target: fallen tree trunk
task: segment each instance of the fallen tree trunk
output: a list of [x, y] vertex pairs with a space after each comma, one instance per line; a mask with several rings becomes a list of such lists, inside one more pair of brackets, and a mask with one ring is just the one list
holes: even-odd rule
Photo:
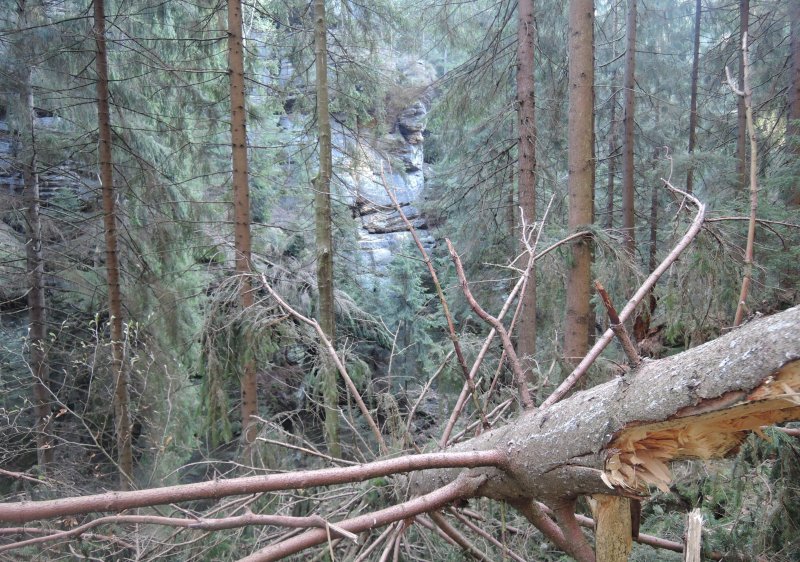
[[[573, 511], [575, 498], [582, 495], [645, 497], [651, 484], [666, 490], [670, 480], [668, 462], [679, 459], [723, 457], [733, 451], [751, 431], [760, 431], [761, 426], [800, 419], [800, 306], [769, 317], [751, 322], [708, 344], [666, 359], [644, 362], [628, 375], [580, 393], [546, 408], [528, 412], [509, 424], [452, 447], [446, 454], [406, 456], [362, 466], [227, 480], [148, 490], [35, 502], [0, 503], [0, 521], [19, 522], [96, 511], [116, 512], [132, 508], [198, 499], [358, 481], [399, 472], [419, 471], [411, 477], [410, 490], [418, 499], [336, 523], [325, 530], [314, 529], [251, 554], [247, 561], [274, 560], [341, 535], [336, 529], [357, 533], [435, 509], [457, 498], [483, 496], [507, 501], [579, 560], [594, 561], [594, 554], [579, 531]], [[553, 507], [559, 526], [534, 506], [536, 498]]]
[[[475, 494], [503, 500], [534, 498], [553, 504], [582, 495], [605, 494], [646, 496], [648, 483], [664, 489], [671, 479], [667, 463], [676, 459], [725, 457], [739, 445], [749, 432], [774, 423], [800, 419], [800, 306], [752, 322], [702, 346], [665, 359], [643, 362], [638, 369], [624, 376], [575, 395], [548, 408], [527, 413], [508, 425], [485, 433], [450, 449], [454, 451], [501, 450], [508, 456], [505, 467], [472, 469], [472, 475], [487, 475], [486, 481]], [[450, 483], [461, 471], [457, 469], [437, 469], [417, 473], [412, 481], [413, 493], [423, 494]]]

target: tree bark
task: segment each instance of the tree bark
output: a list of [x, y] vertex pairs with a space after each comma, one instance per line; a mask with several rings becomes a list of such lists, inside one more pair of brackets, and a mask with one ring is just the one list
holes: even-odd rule
[[[567, 512], [577, 496], [598, 494], [633, 497], [646, 497], [649, 483], [666, 490], [670, 477], [667, 463], [679, 459], [722, 457], [741, 444], [749, 432], [765, 425], [800, 419], [800, 351], [797, 347], [797, 335], [800, 331], [800, 306], [754, 321], [697, 348], [657, 361], [644, 361], [638, 369], [626, 376], [577, 394], [550, 407], [526, 413], [510, 423], [453, 447], [451, 452], [395, 458], [366, 465], [214, 481], [157, 489], [54, 500], [0, 503], [0, 521], [20, 522], [100, 511], [114, 511], [193, 500], [364, 481], [384, 475], [423, 470], [411, 477], [410, 490], [420, 498], [334, 524], [353, 533], [442, 507], [458, 498], [485, 496], [523, 506], [535, 497], [554, 507], [563, 532], [550, 528], [553, 536], [575, 536], [571, 530], [576, 518]], [[260, 551], [254, 561], [291, 553], [327, 540], [327, 530], [314, 529]], [[333, 527], [330, 536], [339, 536]]]
[[618, 127], [616, 115], [616, 108], [618, 91], [615, 86], [616, 82], [616, 72], [612, 80], [612, 87], [615, 88], [610, 101], [611, 105], [610, 128], [608, 142], [608, 167], [607, 190], [607, 201], [605, 226], [609, 230], [613, 229], [614, 219], [614, 198], [616, 174], [617, 157], [618, 139], [617, 140]]
[[[594, 157], [594, 4], [593, 0], [571, 0], [569, 4], [569, 103], [568, 136], [569, 227], [571, 231], [585, 230], [593, 221], [593, 200], [595, 172]], [[574, 243], [571, 248], [572, 256], [567, 282], [566, 315], [564, 343], [564, 357], [569, 364], [576, 364], [587, 353], [589, 344], [590, 291], [592, 251], [590, 238], [587, 236]]]
[[113, 180], [112, 135], [110, 120], [107, 53], [106, 49], [104, 0], [94, 0], [94, 32], [96, 44], [97, 100], [99, 135], [99, 163], [102, 192], [106, 253], [106, 257], [112, 361], [112, 371], [114, 379], [114, 406], [117, 452], [120, 488], [125, 490], [130, 488], [133, 468], [131, 422], [129, 407], [129, 384], [127, 368], [124, 363], [124, 342], [119, 260], [117, 246], [117, 221]]
[[[793, 395], [800, 390], [800, 351], [797, 347], [797, 335], [800, 331], [800, 307], [794, 307], [778, 314], [748, 323], [713, 341], [666, 359], [642, 362], [639, 368], [625, 376], [582, 392], [546, 408], [524, 414], [506, 426], [489, 431], [449, 449], [456, 452], [503, 450], [509, 459], [503, 469], [487, 468], [473, 469], [472, 474], [489, 476], [476, 494], [502, 500], [536, 498], [551, 504], [585, 494], [646, 495], [648, 483], [664, 488], [669, 484], [668, 462], [679, 459], [720, 458], [740, 444], [749, 431], [767, 425], [800, 418], [800, 407]], [[425, 493], [451, 482], [461, 471], [443, 469], [420, 472], [411, 480], [414, 493]]]
[[[319, 324], [330, 341], [335, 345], [335, 319], [333, 265], [332, 218], [330, 190], [332, 173], [332, 148], [327, 71], [327, 26], [324, 0], [314, 0], [314, 34], [318, 132], [319, 140], [319, 173], [314, 182], [315, 196], [315, 222], [317, 265], [317, 283], [319, 298]], [[341, 446], [339, 438], [338, 391], [336, 372], [324, 352], [319, 355], [320, 362], [321, 384], [325, 409], [325, 426], [326, 440], [331, 456], [341, 457]]]
[[[228, 0], [228, 53], [231, 109], [232, 179], [233, 188], [235, 235], [235, 263], [237, 275], [241, 276], [239, 301], [243, 316], [254, 305], [254, 299], [251, 276], [251, 266], [250, 199], [246, 123], [246, 98], [244, 78], [244, 63], [241, 0]], [[245, 342], [243, 348], [247, 351], [242, 355], [241, 394], [241, 412], [245, 453], [245, 458], [251, 457], [252, 446], [256, 439], [258, 429], [255, 419], [258, 413], [257, 379], [254, 359], [249, 353], [250, 346]]]
[[[519, 0], [518, 7], [517, 67], [516, 85], [518, 128], [518, 180], [519, 202], [522, 216], [527, 226], [532, 227], [536, 219], [535, 182], [536, 166], [535, 143], [536, 139], [534, 59], [535, 25], [533, 0]], [[533, 360], [536, 348], [536, 276], [533, 270], [528, 280], [522, 302], [519, 318], [517, 349], [527, 378], [531, 377]], [[520, 245], [521, 251], [525, 252], [525, 244], [521, 240]]]
[[687, 172], [686, 190], [689, 194], [693, 193], [694, 166], [693, 155], [695, 149], [696, 139], [696, 132], [698, 120], [697, 105], [699, 70], [700, 32], [702, 5], [702, 0], [696, 0], [695, 7], [694, 35], [693, 48], [693, 58], [691, 78], [690, 110], [689, 123], [689, 133], [688, 146], [689, 164]]
[[738, 92], [738, 96], [743, 102], [745, 106], [745, 115], [750, 147], [749, 178], [750, 212], [744, 262], [744, 274], [733, 325], [738, 326], [743, 320], [752, 277], [754, 254], [756, 215], [758, 200], [757, 171], [758, 161], [758, 155], [752, 103], [752, 92], [749, 75], [750, 70], [747, 40], [747, 30], [745, 29], [742, 46], [744, 64], [743, 69], [744, 74], [740, 81], [744, 88]]
[[625, 248], [630, 256], [634, 256], [636, 250], [635, 233], [635, 213], [634, 200], [635, 194], [634, 171], [635, 84], [635, 54], [637, 11], [637, 0], [628, 0], [628, 6], [626, 22], [626, 30], [627, 34], [624, 76], [624, 116], [623, 126], [624, 130], [623, 145], [623, 229]]
[[[49, 370], [46, 348], [46, 308], [42, 243], [39, 185], [37, 167], [34, 101], [32, 85], [32, 64], [22, 64], [22, 73], [19, 78], [20, 94], [20, 134], [22, 152], [19, 164], [22, 170], [26, 207], [26, 262], [28, 281], [29, 332], [28, 339], [30, 368], [33, 376], [33, 397], [38, 466], [45, 474], [53, 460], [49, 381]], [[26, 1], [18, 2], [18, 29], [23, 29], [29, 25], [26, 12]], [[17, 60], [22, 62], [27, 51], [19, 39], [14, 45]]]

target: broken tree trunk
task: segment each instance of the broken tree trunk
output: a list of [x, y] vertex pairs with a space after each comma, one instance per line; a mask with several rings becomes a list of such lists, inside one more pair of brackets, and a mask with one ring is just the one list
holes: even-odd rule
[[[505, 467], [473, 469], [472, 474], [489, 476], [475, 495], [514, 501], [533, 497], [552, 504], [581, 495], [604, 494], [646, 496], [649, 483], [665, 490], [670, 482], [668, 463], [676, 459], [724, 457], [737, 447], [751, 430], [757, 430], [762, 426], [800, 418], [800, 306], [748, 324], [702, 346], [665, 359], [645, 362], [626, 376], [595, 387], [547, 408], [526, 413], [514, 422], [452, 447], [454, 451], [502, 450], [509, 458]], [[461, 472], [458, 468], [419, 472], [412, 481], [413, 490], [419, 495], [448, 484]]]
[[[25, 522], [80, 513], [107, 512], [193, 500], [368, 480], [377, 476], [422, 470], [411, 478], [410, 487], [415, 499], [338, 522], [325, 529], [316, 528], [268, 546], [246, 558], [248, 562], [275, 560], [350, 533], [357, 533], [432, 511], [458, 499], [481, 496], [509, 501], [560, 547], [583, 562], [622, 559], [628, 546], [627, 535], [637, 531], [623, 522], [625, 502], [615, 502], [610, 496], [637, 498], [646, 496], [650, 483], [665, 490], [670, 480], [668, 462], [679, 459], [723, 457], [736, 448], [749, 433], [763, 426], [800, 418], [800, 306], [747, 324], [716, 340], [673, 357], [643, 363], [627, 376], [574, 395], [546, 408], [529, 411], [510, 423], [455, 446], [442, 455], [411, 455], [361, 466], [223, 480], [132, 492], [119, 492], [78, 498], [0, 503], [0, 522]], [[594, 554], [579, 529], [573, 510], [576, 496], [593, 495], [599, 504], [598, 521], [605, 518], [610, 526]], [[550, 505], [559, 523], [554, 522], [533, 499], [539, 499]], [[436, 468], [447, 466], [483, 466], [488, 468]]]

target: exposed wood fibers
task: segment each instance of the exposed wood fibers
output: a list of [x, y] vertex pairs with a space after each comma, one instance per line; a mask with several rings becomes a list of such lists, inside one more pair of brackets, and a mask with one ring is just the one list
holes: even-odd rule
[[729, 393], [726, 397], [707, 400], [677, 413], [673, 418], [662, 422], [638, 425], [623, 430], [607, 447], [606, 471], [603, 478], [608, 485], [627, 492], [646, 493], [648, 484], [654, 485], [664, 492], [668, 491], [672, 476], [667, 463], [675, 460], [692, 458], [707, 459], [724, 457], [738, 447], [751, 430], [762, 436], [761, 427], [787, 421], [800, 420], [800, 361], [796, 360], [786, 364], [749, 393]]

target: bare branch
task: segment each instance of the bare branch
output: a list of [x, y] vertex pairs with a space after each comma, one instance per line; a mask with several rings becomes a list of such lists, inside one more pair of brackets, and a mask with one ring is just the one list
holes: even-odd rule
[[[677, 189], [668, 181], [662, 178], [667, 188], [682, 195], [696, 205], [698, 209], [692, 224], [683, 237], [669, 254], [649, 276], [619, 314], [620, 322], [625, 322], [638, 305], [652, 289], [661, 276], [689, 245], [700, 231], [705, 217], [705, 205], [692, 195]], [[541, 408], [547, 408], [562, 398], [587, 371], [614, 337], [614, 332], [609, 328], [596, 343], [589, 352], [573, 371], [551, 395], [546, 399]]]
[[314, 328], [337, 368], [349, 391], [358, 405], [361, 412], [376, 438], [382, 453], [387, 454], [388, 448], [378, 427], [365, 404], [331, 342], [316, 320], [307, 317], [301, 314], [293, 308], [272, 289], [263, 273], [261, 277], [263, 285], [269, 293], [278, 303], [283, 308], [298, 320]]
[[474, 312], [499, 334], [511, 368], [514, 375], [514, 379], [524, 408], [529, 410], [535, 407], [528, 388], [524, 373], [511, 341], [510, 336], [501, 322], [496, 318], [488, 314], [477, 302], [472, 295], [459, 257], [449, 239], [445, 239], [452, 259], [455, 265], [457, 274], [464, 294]]
[[243, 527], [253, 525], [291, 527], [289, 528], [330, 528], [340, 535], [357, 542], [357, 536], [328, 522], [319, 516], [298, 517], [273, 515], [262, 515], [250, 513], [238, 516], [218, 518], [182, 518], [148, 515], [117, 515], [101, 517], [87, 523], [66, 531], [57, 531], [47, 535], [21, 541], [0, 546], [0, 553], [19, 548], [77, 537], [96, 527], [107, 524], [116, 524], [157, 525], [209, 531], [216, 531]]
[[0, 522], [28, 522], [40, 519], [95, 512], [116, 512], [128, 509], [203, 499], [216, 499], [233, 495], [242, 495], [363, 481], [376, 477], [431, 468], [491, 466], [503, 466], [507, 458], [505, 453], [497, 451], [462, 453], [432, 453], [399, 457], [351, 467], [340, 467], [220, 480], [175, 486], [125, 492], [110, 492], [101, 494], [52, 500], [0, 503]]
[[641, 359], [624, 325], [620, 320], [616, 310], [612, 302], [610, 297], [599, 280], [594, 280], [595, 287], [607, 311], [610, 322], [610, 327], [620, 341], [621, 345], [629, 360], [632, 368], [636, 368], [639, 364]]
[[463, 549], [466, 554], [477, 560], [491, 562], [492, 560], [489, 556], [482, 552], [458, 530], [448, 522], [446, 518], [439, 511], [427, 513], [428, 515], [437, 526], [459, 546]]
[[[351, 532], [356, 533], [437, 510], [455, 500], [473, 495], [486, 480], [486, 476], [471, 476], [463, 474], [449, 484], [430, 493], [403, 503], [337, 523], [337, 526]], [[327, 541], [327, 534], [325, 530], [315, 529], [273, 545], [268, 546], [240, 560], [239, 562], [272, 562]]]
[[427, 252], [422, 244], [415, 228], [406, 216], [395, 195], [388, 187], [383, 169], [381, 167], [381, 176], [385, 190], [411, 235], [428, 269], [435, 287], [445, 317], [450, 338], [465, 381], [473, 398], [475, 407], [480, 416], [484, 428], [489, 429], [489, 423], [477, 398], [474, 380], [470, 375], [470, 371], [467, 366], [449, 309], [446, 299], [433, 264]]

